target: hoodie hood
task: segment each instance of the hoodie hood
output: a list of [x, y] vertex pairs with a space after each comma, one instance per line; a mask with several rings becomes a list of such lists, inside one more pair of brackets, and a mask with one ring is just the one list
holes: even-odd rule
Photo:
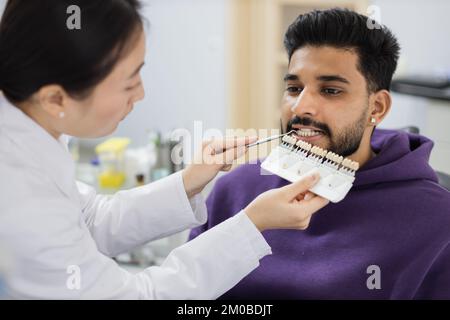
[[388, 130], [376, 129], [373, 134], [371, 142], [372, 148], [377, 155], [365, 164], [361, 169], [357, 171], [355, 180], [354, 187], [358, 187], [377, 183], [406, 181], [413, 180], [429, 180], [438, 183], [438, 179], [434, 171], [429, 164], [429, 157], [434, 144], [431, 140], [423, 136], [394, 130]]

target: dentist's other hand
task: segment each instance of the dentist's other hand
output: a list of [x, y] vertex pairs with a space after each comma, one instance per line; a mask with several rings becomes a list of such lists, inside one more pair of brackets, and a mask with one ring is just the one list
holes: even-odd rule
[[319, 180], [319, 174], [317, 172], [306, 176], [302, 179], [296, 182], [281, 188], [270, 190], [260, 195], [247, 206], [244, 211], [260, 231], [271, 229], [296, 229], [305, 230], [309, 225], [311, 216], [320, 209], [329, 203], [329, 201], [308, 191], [308, 189], [314, 186]]
[[189, 198], [202, 191], [205, 186], [217, 175], [219, 171], [227, 171], [231, 169], [234, 160], [244, 155], [247, 151], [246, 145], [256, 141], [258, 137], [245, 137], [241, 138], [233, 137], [228, 137], [226, 138], [207, 141], [203, 143], [202, 148], [195, 156], [192, 164], [185, 168], [182, 173], [185, 190]]

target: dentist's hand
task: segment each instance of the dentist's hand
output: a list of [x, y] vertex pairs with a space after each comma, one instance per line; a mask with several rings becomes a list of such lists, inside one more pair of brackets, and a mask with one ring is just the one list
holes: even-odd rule
[[281, 188], [270, 190], [260, 195], [247, 206], [244, 211], [260, 231], [271, 229], [298, 229], [302, 230], [306, 229], [309, 225], [311, 217], [314, 213], [329, 203], [329, 201], [308, 191], [308, 189], [314, 186], [319, 181], [319, 174], [316, 172], [306, 176], [302, 179], [296, 182]]
[[227, 171], [231, 169], [234, 160], [244, 155], [247, 151], [246, 145], [256, 141], [258, 137], [245, 137], [241, 138], [233, 137], [223, 139], [207, 141], [203, 143], [202, 148], [195, 156], [192, 164], [185, 168], [182, 173], [184, 185], [188, 198], [189, 198], [202, 191], [205, 186], [217, 175], [219, 171]]

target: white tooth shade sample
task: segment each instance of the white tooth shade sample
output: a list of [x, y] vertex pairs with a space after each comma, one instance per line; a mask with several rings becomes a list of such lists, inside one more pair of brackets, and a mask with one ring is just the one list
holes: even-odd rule
[[334, 153], [312, 145], [302, 140], [298, 140], [293, 136], [287, 135], [282, 138], [282, 143], [274, 149], [261, 165], [262, 169], [279, 176], [291, 182], [297, 181], [313, 170], [317, 170], [321, 177], [319, 181], [310, 191], [329, 200], [334, 203], [343, 200], [353, 185], [355, 177], [355, 173], [359, 168], [359, 163]]

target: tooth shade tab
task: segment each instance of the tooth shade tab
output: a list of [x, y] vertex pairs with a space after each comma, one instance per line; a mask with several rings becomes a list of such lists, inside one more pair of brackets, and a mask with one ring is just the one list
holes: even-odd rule
[[306, 151], [310, 151], [312, 147], [312, 145], [302, 140], [298, 140], [296, 144], [299, 147], [305, 150]]
[[289, 143], [290, 139], [289, 138], [291, 137], [287, 136], [284, 136], [282, 139], [283, 142], [288, 143]]
[[346, 158], [344, 160], [343, 158], [342, 165], [343, 166], [349, 168], [350, 166], [350, 160]]
[[336, 163], [337, 164], [341, 164], [344, 158], [343, 157], [336, 154], [330, 151], [330, 152], [327, 153], [326, 158], [327, 159], [331, 161]]
[[343, 166], [351, 170], [356, 171], [359, 169], [359, 163], [355, 161], [353, 161], [347, 158], [345, 158], [342, 162], [342, 166]]
[[322, 148], [315, 146], [313, 148], [312, 146], [311, 153], [312, 153], [320, 157], [325, 157], [327, 153], [327, 151], [322, 149]]
[[297, 140], [295, 137], [291, 137], [291, 139], [290, 143], [293, 147], [294, 145], [295, 147]]
[[313, 146], [310, 152], [314, 155], [319, 156], [321, 155], [321, 151], [322, 149], [316, 146]]

